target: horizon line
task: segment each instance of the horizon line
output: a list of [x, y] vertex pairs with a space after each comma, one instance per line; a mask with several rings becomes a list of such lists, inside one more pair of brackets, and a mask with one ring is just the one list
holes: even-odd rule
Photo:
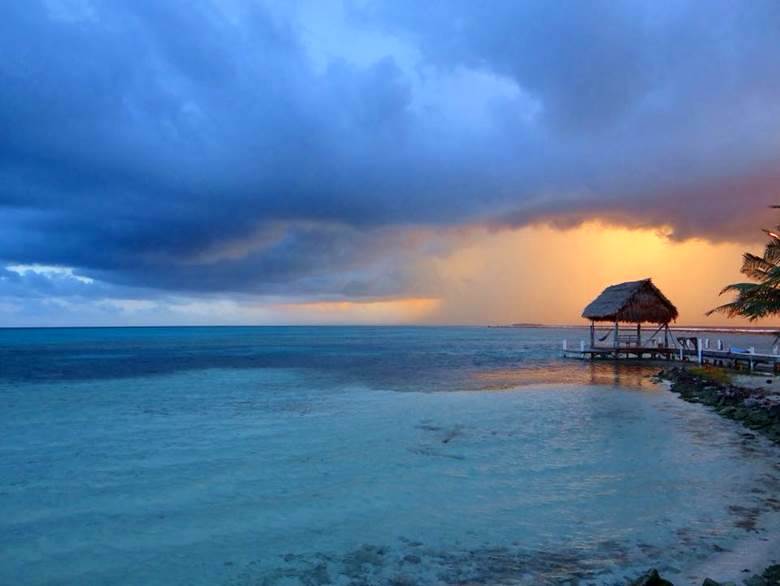
[[[103, 325], [0, 325], [0, 330], [66, 329], [127, 329], [134, 328], [138, 329], [167, 328], [272, 328], [276, 327], [291, 328], [319, 327], [324, 328], [353, 327], [382, 327], [395, 328], [412, 327], [427, 328], [446, 327], [508, 329], [587, 329], [589, 324], [557, 324], [535, 323], [499, 324], [461, 324], [457, 323], [443, 324], [419, 323], [319, 323], [301, 324], [289, 323], [287, 324], [125, 324]], [[716, 332], [720, 331], [727, 332], [743, 331], [757, 333], [774, 333], [780, 330], [780, 325], [725, 325], [678, 324], [670, 326], [670, 330], [694, 330]]]

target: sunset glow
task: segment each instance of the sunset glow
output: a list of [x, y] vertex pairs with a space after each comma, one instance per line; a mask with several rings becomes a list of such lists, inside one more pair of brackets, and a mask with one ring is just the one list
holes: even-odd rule
[[440, 299], [412, 298], [404, 299], [365, 301], [326, 301], [279, 305], [272, 308], [287, 316], [289, 320], [298, 320], [310, 323], [347, 323], [390, 324], [419, 323], [424, 321], [437, 311], [441, 303]]
[[472, 233], [466, 242], [449, 256], [431, 261], [431, 272], [439, 276], [442, 304], [430, 320], [445, 323], [460, 317], [465, 323], [531, 323], [572, 324], [581, 323], [580, 314], [585, 304], [608, 284], [651, 277], [674, 301], [680, 311], [680, 323], [690, 325], [722, 325], [739, 323], [720, 316], [705, 317], [705, 312], [724, 301], [717, 293], [728, 283], [740, 280], [739, 260], [746, 245], [742, 243], [714, 243], [695, 238], [680, 242], [670, 239], [664, 230], [622, 228], [591, 222], [577, 228], [563, 230], [547, 227]]

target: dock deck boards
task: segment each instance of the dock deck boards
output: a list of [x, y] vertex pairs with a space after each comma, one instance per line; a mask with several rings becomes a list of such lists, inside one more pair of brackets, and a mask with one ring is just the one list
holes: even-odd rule
[[[574, 358], [584, 360], [606, 360], [645, 359], [664, 360], [682, 362], [699, 362], [699, 352], [691, 349], [634, 346], [606, 347], [595, 346], [582, 349], [563, 349], [564, 358]], [[769, 367], [774, 374], [780, 372], [780, 355], [726, 350], [719, 350], [704, 348], [701, 351], [701, 363], [735, 368], [739, 369], [743, 365], [752, 371], [760, 367]]]

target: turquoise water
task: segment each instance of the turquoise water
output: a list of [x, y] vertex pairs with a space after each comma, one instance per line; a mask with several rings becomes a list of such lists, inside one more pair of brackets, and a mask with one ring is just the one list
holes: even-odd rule
[[624, 577], [656, 565], [684, 584], [704, 564], [748, 538], [768, 539], [776, 530], [770, 513], [780, 481], [775, 450], [759, 440], [746, 440], [743, 429], [648, 383], [646, 370], [561, 361], [557, 357], [562, 336], [575, 340], [579, 332], [531, 329], [446, 328], [146, 328], [140, 329], [10, 330], [0, 331], [0, 584], [427, 584], [620, 583]]

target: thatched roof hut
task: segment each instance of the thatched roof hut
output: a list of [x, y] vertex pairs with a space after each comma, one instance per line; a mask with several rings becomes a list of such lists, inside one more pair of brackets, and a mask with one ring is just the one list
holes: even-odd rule
[[661, 291], [648, 278], [643, 280], [621, 283], [608, 287], [593, 301], [583, 310], [582, 317], [595, 321], [666, 324], [678, 318], [678, 310]]

